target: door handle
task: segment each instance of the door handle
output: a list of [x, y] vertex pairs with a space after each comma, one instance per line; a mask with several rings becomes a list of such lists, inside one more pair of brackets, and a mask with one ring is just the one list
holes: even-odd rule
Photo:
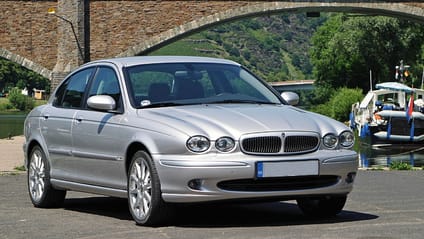
[[77, 123], [81, 123], [83, 120], [83, 118], [79, 116], [80, 117], [78, 117], [75, 119]]
[[47, 120], [49, 117], [50, 116], [46, 114], [42, 116], [44, 120]]

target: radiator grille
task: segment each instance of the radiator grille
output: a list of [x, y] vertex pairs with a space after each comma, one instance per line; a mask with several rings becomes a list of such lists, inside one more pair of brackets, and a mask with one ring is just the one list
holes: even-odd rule
[[282, 141], [280, 137], [274, 136], [263, 136], [265, 137], [260, 137], [248, 138], [244, 140], [243, 141], [243, 147], [245, 151], [255, 153], [276, 153], [280, 152], [282, 144]]
[[266, 154], [264, 155], [273, 154], [295, 154], [306, 153], [317, 150], [320, 142], [319, 137], [315, 134], [307, 135], [299, 133], [294, 133], [277, 133], [273, 135], [250, 135], [241, 139], [241, 144], [243, 152], [250, 154]]
[[285, 139], [284, 150], [284, 152], [290, 152], [288, 153], [297, 152], [302, 152], [314, 150], [318, 145], [319, 141], [317, 137], [305, 136], [290, 136]]

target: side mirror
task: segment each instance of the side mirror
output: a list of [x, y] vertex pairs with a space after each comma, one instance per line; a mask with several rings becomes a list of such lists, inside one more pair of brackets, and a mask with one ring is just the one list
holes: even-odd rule
[[88, 98], [87, 103], [88, 106], [93, 109], [103, 111], [110, 111], [115, 110], [116, 106], [116, 102], [115, 101], [111, 96], [107, 95], [96, 95]]
[[281, 97], [290, 105], [294, 106], [298, 104], [299, 102], [299, 95], [293, 92], [283, 92], [282, 94], [281, 92]]

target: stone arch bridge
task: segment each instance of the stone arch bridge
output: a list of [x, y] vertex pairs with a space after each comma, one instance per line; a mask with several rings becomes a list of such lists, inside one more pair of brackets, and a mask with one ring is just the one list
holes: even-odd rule
[[[0, 9], [0, 56], [22, 65], [52, 80], [52, 88], [68, 73], [76, 67], [87, 61], [109, 57], [142, 55], [161, 46], [211, 26], [242, 18], [289, 12], [295, 13], [302, 12], [345, 12], [378, 15], [383, 15], [404, 18], [424, 23], [424, 4], [420, 0], [408, 1], [347, 0], [343, 1], [327, 0], [314, 0], [254, 1], [250, 0], [224, 1], [198, 1], [188, 0], [148, 1], [126, 0], [118, 1], [96, 0], [1, 0]], [[56, 13], [48, 12], [48, 8], [54, 8]]]

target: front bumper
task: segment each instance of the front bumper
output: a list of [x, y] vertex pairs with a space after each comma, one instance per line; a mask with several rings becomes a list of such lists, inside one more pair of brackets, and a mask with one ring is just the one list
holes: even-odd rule
[[[162, 197], [167, 202], [183, 203], [241, 199], [266, 200], [270, 198], [293, 199], [306, 196], [323, 195], [348, 194], [353, 189], [353, 179], [356, 173], [358, 165], [358, 157], [354, 151], [346, 150], [320, 150], [313, 153], [302, 155], [280, 156], [260, 156], [246, 155], [242, 153], [194, 155], [187, 156], [175, 155], [153, 155], [161, 183]], [[318, 173], [314, 175], [291, 176], [266, 178], [257, 178], [256, 162], [306, 161], [311, 159], [318, 160]], [[324, 183], [319, 183], [320, 179]], [[301, 184], [302, 186], [295, 186]]]

